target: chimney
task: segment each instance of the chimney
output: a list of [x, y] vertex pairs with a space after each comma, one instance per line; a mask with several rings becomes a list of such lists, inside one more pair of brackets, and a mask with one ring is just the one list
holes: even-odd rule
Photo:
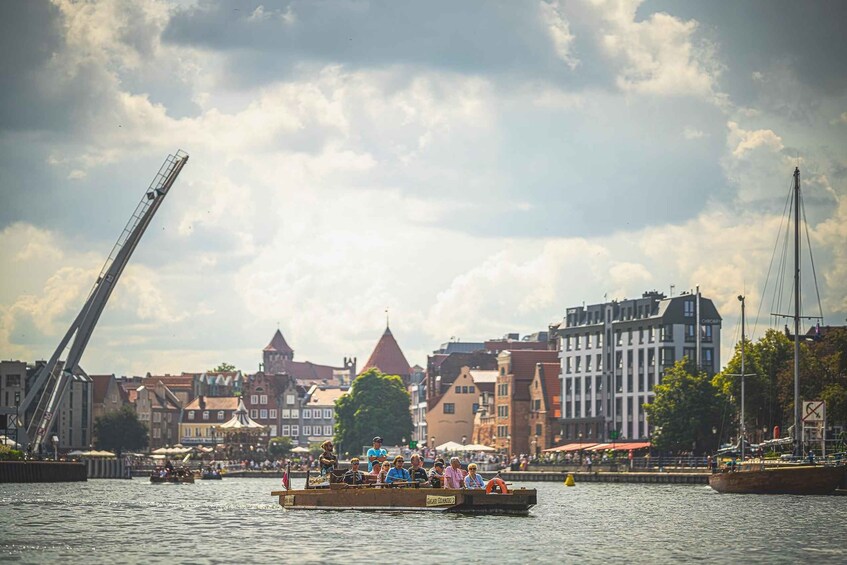
[[200, 396], [199, 399], [199, 407], [201, 411], [205, 410], [206, 408], [205, 396]]

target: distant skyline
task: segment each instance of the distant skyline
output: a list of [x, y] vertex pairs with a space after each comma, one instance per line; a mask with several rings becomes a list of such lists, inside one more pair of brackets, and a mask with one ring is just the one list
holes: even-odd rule
[[[365, 361], [384, 331], [388, 307], [392, 331], [410, 364], [426, 365], [426, 355], [454, 336], [466, 342], [534, 332], [562, 319], [568, 306], [639, 296], [646, 290], [700, 290], [714, 301], [724, 320], [722, 363], [727, 363], [738, 334], [738, 294], [747, 295], [748, 313], [770, 309], [770, 293], [762, 295], [794, 166], [800, 166], [825, 324], [843, 325], [847, 316], [847, 42], [843, 30], [847, 4], [769, 0], [699, 2], [586, 0], [582, 2], [205, 1], [86, 2], [33, 0], [0, 2], [0, 357], [27, 360], [49, 357], [80, 306], [138, 199], [167, 154], [183, 148], [190, 160], [137, 249], [102, 316], [81, 363], [91, 373], [140, 374], [207, 370], [225, 360], [248, 372], [258, 369], [262, 350], [279, 326], [298, 359], [337, 365], [345, 355]], [[818, 309], [814, 288], [804, 283], [804, 307]], [[753, 337], [764, 334], [764, 313]]]

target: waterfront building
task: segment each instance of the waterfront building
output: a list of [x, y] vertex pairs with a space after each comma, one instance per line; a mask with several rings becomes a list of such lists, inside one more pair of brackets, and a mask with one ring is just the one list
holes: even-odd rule
[[192, 401], [197, 396], [195, 392], [196, 386], [195, 380], [197, 374], [185, 373], [178, 375], [172, 375], [168, 374], [162, 375], [153, 375], [148, 372], [142, 381], [142, 385], [149, 387], [154, 387], [160, 382], [167, 387], [170, 392], [175, 395], [181, 404], [185, 405]]
[[125, 393], [119, 384], [114, 374], [106, 375], [90, 375], [93, 387], [93, 396], [92, 400], [93, 404], [93, 418], [95, 421], [103, 415], [120, 410], [128, 401]]
[[353, 357], [344, 357], [342, 366], [332, 366], [314, 363], [310, 361], [294, 361], [294, 351], [288, 344], [278, 328], [267, 347], [262, 350], [262, 372], [269, 374], [287, 374], [293, 377], [306, 387], [314, 384], [326, 386], [348, 386], [356, 372], [357, 359]]
[[184, 403], [162, 380], [145, 379], [145, 383], [135, 390], [135, 409], [139, 420], [148, 427], [148, 446], [150, 450], [180, 443], [181, 434], [179, 429]]
[[359, 374], [363, 373], [368, 370], [374, 368], [387, 375], [399, 375], [403, 380], [404, 385], [408, 386], [410, 382], [411, 367], [387, 324], [386, 328]]
[[240, 370], [226, 372], [210, 371], [199, 373], [182, 373], [183, 376], [192, 376], [194, 385], [194, 396], [211, 396], [216, 397], [237, 396], [242, 393], [244, 378]]
[[310, 444], [319, 444], [326, 440], [331, 440], [334, 435], [334, 427], [336, 419], [335, 402], [349, 392], [349, 387], [328, 387], [312, 385], [303, 399], [302, 405], [301, 424], [302, 437]]
[[[479, 389], [475, 379], [477, 372], [469, 367], [464, 366], [452, 384], [444, 393], [437, 397], [430, 398], [427, 403], [427, 412], [426, 416], [427, 430], [430, 438], [436, 438], [435, 441], [440, 444], [451, 441], [459, 443], [468, 443], [473, 436], [475, 415], [479, 408]], [[486, 380], [480, 373], [480, 380], [491, 386], [491, 379]]]
[[544, 450], [559, 444], [560, 439], [561, 393], [560, 366], [559, 362], [551, 362], [547, 363], [537, 363], [534, 377], [529, 387], [530, 401], [530, 409], [529, 420], [531, 453], [537, 456], [541, 454]]
[[503, 350], [498, 356], [498, 374], [496, 382], [495, 399], [497, 436], [495, 446], [512, 454], [529, 454], [530, 444], [529, 439], [530, 431], [529, 424], [530, 402], [529, 386], [535, 376], [535, 368], [537, 363], [559, 362], [558, 352], [554, 350], [521, 350]]
[[[563, 398], [562, 439], [602, 442], [611, 439], [648, 440], [651, 433], [643, 405], [652, 401], [656, 384], [660, 383], [665, 370], [684, 357], [712, 376], [719, 366], [721, 318], [712, 300], [688, 292], [671, 298], [652, 290], [639, 298], [568, 308], [562, 322], [551, 327], [559, 342]], [[618, 438], [610, 438], [609, 431], [615, 431]]]
[[223, 436], [217, 428], [232, 419], [240, 403], [240, 397], [212, 397], [200, 396], [184, 406], [179, 424], [179, 442], [185, 445], [213, 445], [223, 443]]
[[474, 417], [474, 422], [471, 443], [489, 446], [494, 446], [496, 437], [496, 411], [494, 407], [495, 389], [498, 373], [497, 369], [487, 370], [471, 369], [478, 395], [478, 408]]
[[410, 382], [408, 387], [408, 391], [410, 396], [410, 410], [412, 418], [413, 429], [411, 439], [419, 446], [425, 445], [428, 437], [426, 417], [427, 403], [425, 370], [417, 364], [411, 368]]
[[19, 414], [18, 405], [23, 402], [26, 392], [27, 362], [12, 360], [2, 360], [0, 364], [0, 429], [3, 435], [15, 439], [17, 430], [16, 417], [20, 420], [23, 427], [23, 414]]

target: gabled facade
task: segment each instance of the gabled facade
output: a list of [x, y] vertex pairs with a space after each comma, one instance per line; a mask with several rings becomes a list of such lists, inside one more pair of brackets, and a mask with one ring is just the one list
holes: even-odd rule
[[355, 357], [348, 358], [344, 357], [342, 366], [332, 366], [315, 363], [308, 361], [294, 361], [294, 351], [287, 343], [280, 330], [278, 329], [270, 342], [263, 350], [262, 372], [266, 374], [287, 374], [298, 380], [299, 383], [307, 387], [312, 385], [327, 386], [344, 386], [349, 385], [356, 374], [356, 365], [357, 361]]
[[222, 443], [223, 437], [217, 427], [229, 421], [239, 406], [239, 397], [210, 397], [200, 396], [185, 406], [182, 413], [182, 417], [179, 426], [179, 437], [183, 445], [212, 445]]
[[180, 443], [180, 433], [179, 426], [182, 414], [183, 402], [161, 381], [154, 381], [148, 378], [145, 384], [137, 388], [135, 392], [136, 396], [135, 408], [139, 420], [148, 427], [148, 446], [151, 450]]
[[472, 443], [474, 428], [474, 417], [479, 408], [480, 391], [475, 381], [473, 372], [469, 367], [464, 366], [449, 389], [440, 396], [429, 400], [426, 418], [428, 435], [428, 446], [432, 446], [450, 441], [461, 443]]
[[320, 387], [314, 384], [309, 390], [303, 400], [302, 409], [302, 435], [309, 444], [321, 443], [326, 440], [332, 439], [334, 435], [334, 428], [336, 416], [335, 402], [340, 398], [348, 393], [350, 387]]
[[109, 375], [90, 375], [93, 387], [93, 416], [94, 420], [108, 413], [120, 410], [124, 405], [126, 401], [126, 395], [120, 387], [114, 373]]
[[530, 429], [530, 435], [528, 439], [531, 447], [530, 452], [537, 456], [546, 449], [558, 445], [560, 437], [561, 395], [560, 366], [558, 362], [536, 364], [535, 376], [530, 384], [530, 413], [529, 417]]

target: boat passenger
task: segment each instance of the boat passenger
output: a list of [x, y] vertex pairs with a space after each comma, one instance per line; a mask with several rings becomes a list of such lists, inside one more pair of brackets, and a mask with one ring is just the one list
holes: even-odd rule
[[387, 456], [387, 451], [381, 447], [383, 441], [380, 436], [377, 436], [372, 439], [373, 447], [369, 449], [367, 453], [369, 469], [372, 473], [374, 465], [378, 465], [381, 469], [382, 463], [386, 462]]
[[430, 484], [433, 488], [440, 488], [443, 486], [444, 470], [444, 462], [440, 459], [435, 462], [433, 467], [430, 472], [429, 478]]
[[[376, 485], [383, 485], [387, 484], [386, 481], [388, 473], [391, 469], [391, 465], [388, 461], [384, 461], [381, 466], [380, 471], [377, 476], [377, 480]], [[374, 465], [375, 470], [379, 466]]]
[[429, 478], [426, 472], [421, 465], [421, 456], [415, 453], [411, 455], [410, 459], [411, 465], [409, 472], [412, 481], [421, 484], [429, 484]]
[[444, 480], [445, 488], [452, 489], [459, 489], [463, 488], [463, 474], [461, 469], [460, 460], [458, 457], [451, 457], [450, 462], [450, 466], [444, 471]]
[[468, 473], [464, 480], [464, 484], [465, 488], [472, 489], [485, 489], [485, 481], [481, 476], [477, 474], [477, 467], [476, 463], [470, 463], [468, 466]]
[[394, 465], [390, 469], [387, 474], [385, 482], [388, 484], [392, 484], [399, 481], [411, 482], [411, 477], [408, 471], [403, 467], [404, 459], [400, 454], [394, 458]]
[[333, 445], [331, 441], [327, 440], [320, 445], [324, 452], [319, 457], [320, 475], [323, 476], [332, 471], [337, 464], [337, 457], [332, 453]]
[[359, 459], [355, 457], [351, 459], [351, 467], [345, 473], [342, 478], [342, 480], [345, 484], [354, 485], [363, 484], [365, 480], [363, 474], [359, 470], [359, 466], [360, 462]]

